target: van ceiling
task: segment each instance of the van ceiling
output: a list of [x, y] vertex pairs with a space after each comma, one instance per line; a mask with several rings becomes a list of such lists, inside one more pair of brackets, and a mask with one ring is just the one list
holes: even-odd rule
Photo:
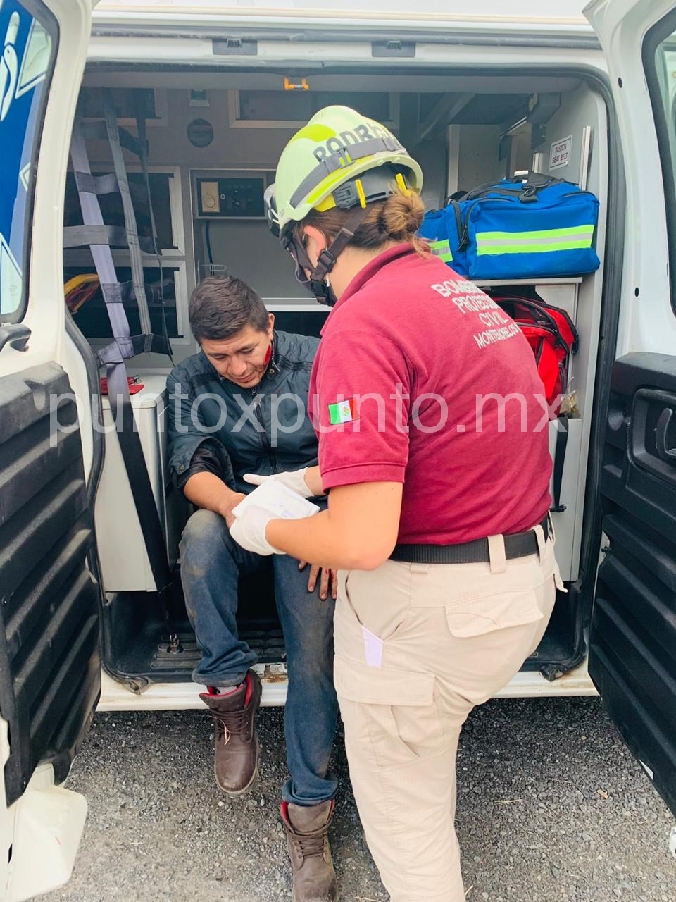
[[296, 78], [306, 75], [311, 90], [324, 91], [384, 91], [397, 93], [490, 94], [530, 95], [535, 92], [563, 93], [575, 90], [581, 83], [579, 79], [567, 77], [545, 76], [539, 73], [531, 75], [512, 75], [436, 74], [405, 72], [385, 73], [368, 69], [368, 82], [363, 81], [365, 72], [335, 73], [264, 72], [221, 70], [215, 71], [173, 70], [111, 69], [98, 65], [89, 67], [85, 74], [84, 85], [88, 87], [152, 87], [172, 89], [201, 89], [222, 90], [233, 89], [284, 90], [284, 75], [290, 75]]

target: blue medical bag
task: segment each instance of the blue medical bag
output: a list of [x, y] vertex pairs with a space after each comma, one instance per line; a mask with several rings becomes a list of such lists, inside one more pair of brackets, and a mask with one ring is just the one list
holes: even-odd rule
[[429, 240], [432, 251], [459, 274], [474, 280], [539, 278], [577, 276], [595, 271], [601, 265], [593, 245], [600, 206], [596, 196], [572, 183], [531, 172], [527, 177], [517, 177], [482, 186], [451, 201], [443, 209], [428, 212], [418, 233]]

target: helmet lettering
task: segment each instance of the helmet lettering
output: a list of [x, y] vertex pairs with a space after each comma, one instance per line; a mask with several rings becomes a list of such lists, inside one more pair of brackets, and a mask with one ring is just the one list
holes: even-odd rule
[[360, 124], [354, 130], [360, 141], [366, 141], [373, 138], [373, 136], [369, 130], [369, 127], [365, 124]]
[[340, 133], [340, 137], [346, 146], [349, 147], [350, 144], [355, 144], [360, 143], [358, 139], [352, 131], [344, 131]]
[[337, 157], [343, 160], [344, 165], [351, 162], [353, 158], [350, 152], [350, 148], [378, 137], [388, 138], [398, 146], [398, 143], [386, 128], [377, 124], [369, 125], [361, 123], [352, 130], [347, 130], [326, 140], [323, 144], [316, 146], [313, 151], [314, 158], [320, 163], [331, 157]]
[[346, 150], [343, 143], [340, 138], [336, 137], [331, 137], [326, 142], [326, 146], [329, 153], [332, 156], [336, 155], [343, 156]]

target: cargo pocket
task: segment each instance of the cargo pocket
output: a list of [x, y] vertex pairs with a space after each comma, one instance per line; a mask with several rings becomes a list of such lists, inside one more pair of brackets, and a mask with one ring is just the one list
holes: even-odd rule
[[404, 593], [395, 594], [378, 604], [374, 590], [377, 583], [382, 595], [381, 580], [376, 580], [376, 572], [349, 571], [346, 575], [342, 588], [342, 599], [349, 614], [359, 626], [365, 628], [373, 635], [385, 643], [394, 638], [410, 614], [410, 574], [406, 574], [406, 589]]
[[467, 597], [457, 604], [446, 607], [446, 619], [449, 631], [455, 638], [469, 638], [508, 628], [522, 626], [540, 621], [545, 617], [544, 613], [541, 609], [536, 592], [530, 588], [519, 589], [488, 596]]
[[443, 737], [443, 726], [435, 695], [435, 676], [431, 673], [378, 669], [340, 655], [335, 655], [334, 680], [349, 743], [368, 743], [379, 767], [394, 767], [416, 761], [427, 753], [438, 751]]

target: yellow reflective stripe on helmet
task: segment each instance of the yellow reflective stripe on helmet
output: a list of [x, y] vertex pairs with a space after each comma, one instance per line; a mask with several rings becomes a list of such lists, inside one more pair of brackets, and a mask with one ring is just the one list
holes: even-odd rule
[[305, 201], [309, 206], [314, 207], [328, 190], [331, 190], [349, 179], [350, 168], [354, 170], [355, 174], [359, 174], [361, 171], [360, 165], [361, 160], [356, 162], [346, 169], [338, 169], [331, 174], [326, 176], [318, 186], [306, 196]]
[[299, 130], [288, 142], [290, 144], [300, 139], [305, 139], [316, 143], [320, 143], [337, 136], [336, 130], [323, 124], [310, 122]]
[[326, 198], [314, 207], [318, 212], [325, 212], [328, 210], [333, 209], [336, 205], [332, 194], [329, 194]]

